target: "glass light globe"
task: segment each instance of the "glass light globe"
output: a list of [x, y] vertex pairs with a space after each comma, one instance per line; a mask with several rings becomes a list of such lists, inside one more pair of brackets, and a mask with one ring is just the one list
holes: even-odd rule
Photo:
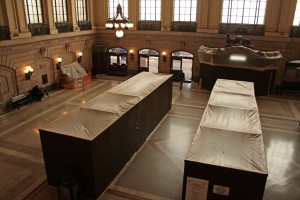
[[116, 36], [119, 37], [123, 37], [124, 33], [122, 30], [117, 30], [116, 32]]
[[114, 26], [115, 28], [119, 28], [119, 24], [115, 23]]
[[125, 28], [125, 24], [123, 23], [121, 23], [121, 27], [124, 28]]

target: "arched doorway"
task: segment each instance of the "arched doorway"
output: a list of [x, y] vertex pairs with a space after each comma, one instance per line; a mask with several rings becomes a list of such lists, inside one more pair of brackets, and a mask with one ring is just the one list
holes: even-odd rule
[[118, 75], [123, 76], [127, 75], [127, 71], [128, 57], [128, 52], [126, 49], [119, 47], [113, 47], [115, 48], [110, 48], [108, 52], [109, 52], [109, 61], [108, 74], [111, 75]]
[[158, 73], [159, 56], [159, 52], [153, 49], [143, 49], [138, 52], [139, 64], [138, 71], [139, 72], [144, 71], [155, 72], [153, 73]]
[[193, 54], [190, 53], [185, 51], [176, 51], [171, 54], [171, 67], [170, 71], [175, 75], [179, 72], [181, 71], [184, 73], [185, 77], [185, 82], [191, 82], [192, 80], [193, 61]]

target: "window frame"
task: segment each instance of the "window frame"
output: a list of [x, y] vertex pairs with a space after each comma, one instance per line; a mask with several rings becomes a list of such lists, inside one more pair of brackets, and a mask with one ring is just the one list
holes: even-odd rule
[[[251, 2], [253, 4], [254, 0], [249, 2], [250, 1], [244, 0], [223, 0], [222, 6], [221, 21], [222, 24], [235, 24], [256, 25], [264, 25], [265, 23], [266, 14], [267, 10], [267, 6], [268, 0], [255, 0], [255, 10], [254, 7], [245, 7], [246, 3], [251, 6]], [[240, 10], [242, 12], [241, 16], [235, 15], [232, 14], [235, 10], [237, 14]], [[251, 17], [251, 10], [254, 10], [255, 15]], [[264, 8], [263, 10], [261, 6], [264, 2]], [[237, 3], [236, 5], [233, 5], [233, 1]], [[224, 10], [224, 5], [229, 5], [225, 8]], [[240, 6], [242, 2], [242, 7], [238, 7]], [[262, 11], [263, 15], [260, 15]], [[234, 17], [236, 20], [234, 21], [233, 22]], [[241, 22], [237, 21], [237, 20], [241, 20]], [[246, 16], [247, 12], [249, 14]]]
[[[116, 14], [116, 9], [119, 2], [122, 8], [122, 12], [124, 16], [128, 17], [129, 11], [129, 1], [127, 0], [108, 0], [108, 14], [109, 18], [113, 18], [117, 13]], [[123, 9], [125, 8], [126, 10]]]
[[[35, 2], [35, 5], [29, 5], [28, 1], [29, 0], [24, 0], [23, 2], [24, 4], [26, 19], [27, 24], [41, 24], [45, 22], [44, 17], [43, 4], [42, 0], [31, 0]], [[36, 9], [29, 9], [29, 6]], [[37, 13], [32, 13], [29, 11], [34, 11]], [[37, 19], [37, 21], [33, 20], [31, 23], [32, 19]], [[36, 18], [33, 16], [37, 16]], [[41, 4], [40, 5], [40, 6], [37, 5]]]
[[[88, 4], [87, 0], [75, 0], [75, 2], [76, 16], [77, 22], [89, 21], [88, 20]], [[79, 1], [82, 2], [84, 2], [84, 6], [82, 3], [83, 6], [79, 7]], [[81, 13], [79, 12], [80, 10], [81, 12]], [[81, 19], [82, 16], [82, 21]]]
[[[142, 21], [161, 21], [162, 5], [162, 0], [140, 0], [139, 13], [139, 19]], [[154, 7], [147, 7], [147, 2], [150, 2], [150, 4], [154, 2], [156, 2], [155, 3]], [[155, 13], [147, 12], [148, 8], [151, 12], [152, 9], [150, 8], [154, 8]], [[146, 2], [144, 3], [145, 7], [142, 8], [142, 1]], [[150, 19], [147, 19], [147, 16], [150, 15]], [[152, 14], [154, 17], [154, 19], [151, 18]], [[159, 7], [156, 6], [159, 4]], [[144, 15], [143, 17], [141, 16]], [[158, 17], [159, 19], [156, 18]], [[145, 13], [142, 13], [143, 12]]]
[[[59, 1], [57, 0], [52, 0], [53, 5], [53, 9], [54, 21], [55, 23], [59, 22], [57, 23], [64, 22], [68, 22], [69, 19], [68, 14], [68, 1], [66, 0], [59, 0], [61, 2], [57, 2]], [[62, 7], [62, 14], [58, 14], [57, 11], [57, 9], [58, 7]], [[62, 16], [63, 20], [58, 20], [58, 17], [59, 15]], [[58, 4], [60, 3], [62, 4], [58, 6], [57, 4]]]
[[[197, 0], [178, 0], [174, 0], [173, 11], [173, 21], [176, 22], [196, 22], [197, 20], [197, 8], [198, 4], [197, 4]], [[181, 7], [183, 1], [187, 2], [188, 1], [192, 2], [190, 7]], [[180, 13], [184, 10], [187, 11], [189, 10], [188, 14], [182, 14]], [[195, 3], [196, 4], [195, 7], [192, 7], [193, 3]], [[189, 20], [186, 20], [186, 17], [187, 19], [189, 15]], [[178, 1], [178, 7], [176, 7], [177, 3]], [[176, 9], [177, 11], [178, 9], [178, 15], [177, 13]], [[192, 12], [195, 12], [193, 15]], [[178, 16], [178, 17], [176, 16], [177, 14]], [[184, 20], [181, 19], [184, 18]], [[192, 9], [194, 8], [195, 10]], [[193, 21], [192, 19], [193, 17]], [[176, 19], [177, 18], [179, 19]]]

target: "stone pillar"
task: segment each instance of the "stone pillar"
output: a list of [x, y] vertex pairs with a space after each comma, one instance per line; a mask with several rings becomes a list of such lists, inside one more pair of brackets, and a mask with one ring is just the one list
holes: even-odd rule
[[98, 30], [102, 29], [102, 30], [106, 29], [105, 25], [106, 21], [108, 18], [108, 0], [100, 0], [102, 1], [96, 0], [91, 0], [91, 8], [90, 6], [92, 19], [91, 21], [92, 25], [92, 29], [94, 30]]
[[265, 36], [266, 36], [289, 37], [290, 27], [291, 27], [293, 22], [293, 18], [295, 11], [297, 0], [268, 0], [265, 21], [266, 29]]
[[171, 24], [173, 20], [173, 6], [174, 8], [173, 0], [162, 0], [162, 5], [161, 22], [161, 31], [170, 31]]
[[128, 1], [128, 16], [124, 16], [130, 18], [131, 18], [132, 21], [134, 25], [135, 26], [129, 29], [130, 30], [137, 30], [137, 26], [139, 18], [139, 11], [140, 7], [139, 4], [139, 0], [136, 0], [132, 1]]
[[23, 1], [13, 0], [5, 0], [5, 7], [6, 7], [8, 23], [10, 31], [10, 38], [12, 39], [16, 39], [28, 37], [31, 37], [31, 33], [28, 29], [28, 26], [26, 20], [25, 10], [24, 6]]
[[5, 2], [2, 0], [0, 0], [0, 26], [8, 26], [7, 12], [6, 11]]
[[47, 15], [47, 19], [43, 19], [46, 20], [49, 26], [50, 32], [50, 34], [58, 34], [58, 30], [57, 30], [55, 25], [54, 18], [53, 7], [52, 0], [46, 0], [44, 5], [46, 5], [45, 7], [47, 8], [47, 12], [43, 14], [45, 18]]
[[73, 32], [75, 32], [80, 31], [80, 27], [79, 29], [77, 22], [76, 9], [76, 5], [74, 0], [70, 0], [72, 1], [68, 1], [68, 2], [70, 6], [69, 8], [71, 9], [70, 16], [68, 17], [70, 17], [69, 21], [73, 24]]
[[217, 33], [218, 31], [218, 26], [221, 20], [221, 15], [222, 1], [218, 0], [198, 0], [197, 3], [198, 4], [197, 8], [197, 32], [213, 33]]

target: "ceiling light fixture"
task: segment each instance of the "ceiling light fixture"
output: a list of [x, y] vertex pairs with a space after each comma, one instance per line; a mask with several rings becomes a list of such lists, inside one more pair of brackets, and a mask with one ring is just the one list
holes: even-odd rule
[[116, 9], [117, 9], [116, 15], [112, 18], [109, 18], [106, 23], [105, 25], [107, 29], [115, 29], [116, 31], [116, 36], [119, 37], [123, 37], [124, 33], [123, 29], [124, 30], [128, 30], [128, 29], [133, 27], [133, 24], [130, 18], [126, 18], [123, 13], [122, 10], [122, 8], [120, 4], [119, 3]]

